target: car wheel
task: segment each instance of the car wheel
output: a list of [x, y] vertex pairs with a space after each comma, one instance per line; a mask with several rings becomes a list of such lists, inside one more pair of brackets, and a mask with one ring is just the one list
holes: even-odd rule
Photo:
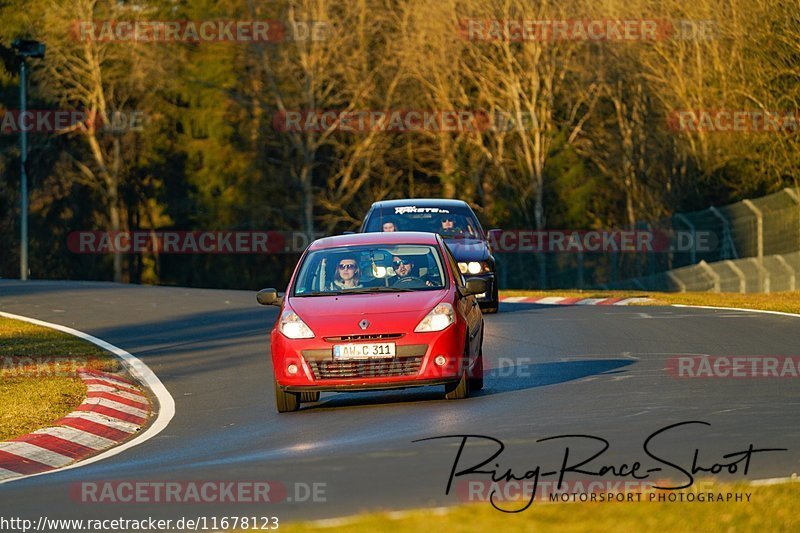
[[296, 411], [299, 407], [300, 401], [300, 394], [291, 392], [284, 391], [278, 384], [277, 381], [274, 381], [275, 394], [277, 411], [280, 413]]
[[494, 283], [495, 287], [492, 295], [492, 299], [490, 304], [486, 308], [482, 309], [484, 314], [494, 314], [498, 312], [499, 304], [499, 294], [496, 283]]
[[464, 370], [459, 381], [458, 382], [445, 385], [445, 398], [448, 400], [454, 400], [463, 399], [467, 397], [469, 393], [469, 386], [468, 371]]
[[302, 392], [300, 397], [300, 401], [306, 403], [314, 402], [318, 402], [320, 397], [320, 391], [313, 391], [311, 392]]
[[[460, 380], [458, 382], [445, 385], [445, 399], [452, 400], [463, 399], [468, 396], [470, 387], [469, 368], [465, 368], [462, 372]], [[468, 361], [469, 355], [469, 340], [465, 339], [465, 344], [463, 360], [464, 362]]]
[[472, 371], [472, 376], [469, 380], [469, 388], [470, 392], [479, 391], [484, 387], [484, 375], [483, 362], [482, 347], [481, 345], [476, 363]]

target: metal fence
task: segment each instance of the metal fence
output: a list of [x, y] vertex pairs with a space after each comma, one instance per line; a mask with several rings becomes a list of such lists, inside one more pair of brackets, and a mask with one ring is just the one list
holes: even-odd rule
[[654, 224], [639, 224], [634, 229], [669, 236], [672, 240], [667, 248], [633, 253], [608, 252], [505, 253], [497, 253], [500, 287], [505, 288], [589, 288], [675, 291], [768, 292], [796, 290], [800, 271], [800, 190], [788, 188], [764, 197], [689, 213], [680, 213]]

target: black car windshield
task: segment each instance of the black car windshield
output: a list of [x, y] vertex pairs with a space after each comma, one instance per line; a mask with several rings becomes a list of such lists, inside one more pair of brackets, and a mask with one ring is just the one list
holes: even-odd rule
[[427, 207], [417, 206], [410, 202], [409, 205], [397, 206], [389, 208], [376, 209], [372, 212], [365, 228], [365, 232], [404, 231], [420, 231], [440, 234], [445, 238], [449, 237], [483, 239], [483, 233], [480, 225], [474, 214], [469, 208], [457, 206], [439, 207]]
[[294, 285], [293, 295], [301, 297], [388, 292], [398, 292], [436, 290], [444, 288], [447, 284], [441, 255], [436, 247], [427, 245], [361, 245], [311, 251], [305, 256]]

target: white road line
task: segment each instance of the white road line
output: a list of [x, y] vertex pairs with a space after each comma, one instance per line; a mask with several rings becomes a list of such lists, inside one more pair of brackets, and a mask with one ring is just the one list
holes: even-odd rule
[[57, 427], [50, 427], [35, 431], [34, 434], [42, 434], [49, 435], [79, 444], [97, 451], [108, 448], [116, 444], [116, 441], [74, 428], [66, 426], [59, 426]]
[[795, 483], [800, 481], [796, 473], [789, 477], [775, 478], [770, 478], [758, 480], [754, 480], [750, 482], [750, 485], [757, 486], [768, 486], [781, 484], [788, 483]]
[[522, 301], [526, 299], [528, 297], [520, 296], [516, 296], [512, 297], [506, 297], [501, 299], [501, 302], [510, 303], [514, 303]]
[[675, 307], [690, 308], [713, 309], [718, 310], [732, 310], [746, 312], [769, 314], [799, 318], [800, 318], [800, 314], [784, 312], [765, 310], [741, 308], [728, 307], [705, 306], [681, 304], [671, 304]]
[[0, 442], [0, 451], [6, 452], [21, 457], [56, 468], [61, 467], [73, 462], [72, 458], [60, 454], [40, 447], [27, 442]]
[[[128, 352], [101, 339], [69, 327], [0, 311], [1, 316], [55, 329], [84, 339], [112, 353], [122, 360], [129, 373], [133, 378], [146, 386], [155, 396], [158, 404], [156, 418], [148, 428], [134, 438], [122, 444], [90, 458], [75, 463], [65, 468], [76, 468], [106, 459], [147, 441], [163, 431], [175, 415], [175, 401], [167, 389], [156, 375], [145, 363]], [[0, 483], [26, 478], [32, 476], [24, 476], [7, 480], [0, 480]]]

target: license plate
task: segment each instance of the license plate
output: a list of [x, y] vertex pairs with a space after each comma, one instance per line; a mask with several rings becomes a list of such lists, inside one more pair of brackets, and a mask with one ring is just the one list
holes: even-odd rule
[[333, 346], [333, 360], [367, 359], [378, 358], [390, 358], [394, 357], [396, 352], [395, 343], [360, 343], [356, 344], [342, 344]]

